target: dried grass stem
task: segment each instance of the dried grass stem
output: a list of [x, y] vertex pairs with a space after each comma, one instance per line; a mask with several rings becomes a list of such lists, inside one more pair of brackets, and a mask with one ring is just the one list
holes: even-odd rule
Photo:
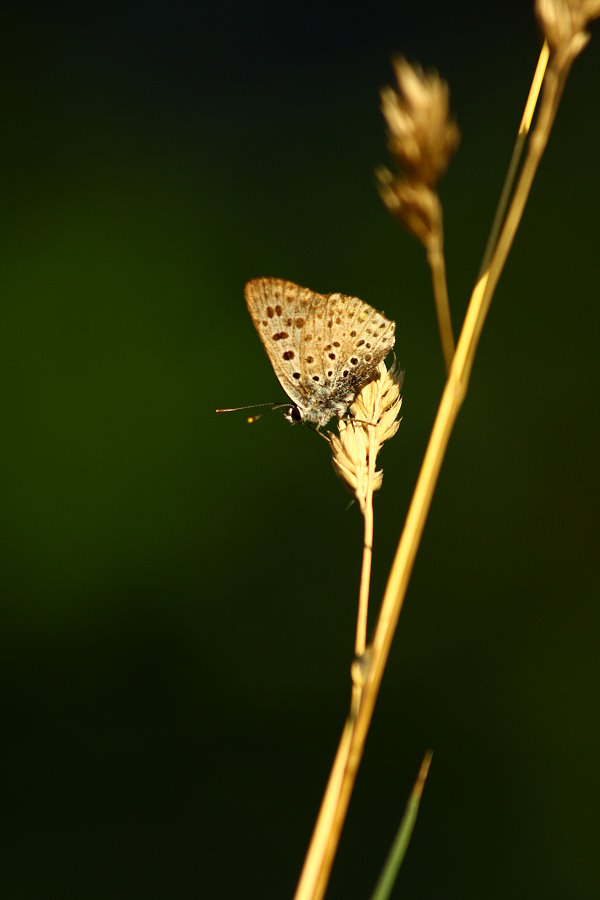
[[[332, 450], [334, 468], [358, 501], [364, 521], [364, 536], [355, 645], [355, 656], [360, 659], [366, 650], [367, 623], [374, 527], [373, 510], [373, 493], [381, 488], [384, 473], [376, 470], [376, 459], [381, 448], [396, 432], [399, 425], [398, 415], [401, 407], [400, 389], [403, 375], [397, 371], [395, 364], [388, 370], [383, 362], [378, 367], [377, 376], [363, 388], [350, 407], [352, 418], [339, 421], [339, 437], [333, 434], [330, 439]], [[362, 683], [355, 682], [353, 709], [362, 691]]]
[[477, 346], [493, 294], [516, 233], [531, 186], [552, 127], [566, 78], [575, 55], [558, 53], [551, 59], [536, 127], [529, 143], [527, 156], [497, 244], [492, 254], [489, 266], [473, 290], [446, 385], [441, 400], [385, 591], [366, 670], [366, 676], [358, 708], [347, 720], [297, 890], [296, 900], [312, 900], [323, 897], [345, 818], [387, 659], [448, 442], [466, 392]]
[[373, 427], [368, 425], [368, 485], [363, 514], [364, 522], [364, 537], [357, 620], [355, 643], [355, 657], [361, 657], [365, 651], [368, 619], [368, 611], [374, 527], [373, 506], [373, 484], [375, 472], [375, 462], [376, 446]]
[[431, 272], [432, 284], [439, 332], [446, 373], [449, 374], [455, 349], [455, 345], [452, 325], [446, 275], [445, 259], [443, 249], [443, 230], [440, 222], [440, 229], [426, 244], [427, 261]]

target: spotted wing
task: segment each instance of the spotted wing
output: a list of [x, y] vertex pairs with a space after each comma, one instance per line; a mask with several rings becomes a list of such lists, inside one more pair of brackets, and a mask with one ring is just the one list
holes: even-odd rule
[[324, 366], [328, 363], [326, 374], [330, 381], [331, 402], [335, 404], [339, 401], [352, 402], [360, 390], [375, 377], [379, 365], [395, 344], [395, 323], [366, 303], [358, 298], [335, 293], [328, 295], [322, 358]]
[[308, 375], [304, 350], [314, 338], [309, 333], [307, 342], [306, 327], [315, 306], [320, 301], [325, 301], [324, 297], [288, 281], [272, 278], [259, 278], [246, 283], [245, 298], [251, 317], [277, 377], [283, 389], [293, 402], [303, 409], [310, 408], [315, 384]]

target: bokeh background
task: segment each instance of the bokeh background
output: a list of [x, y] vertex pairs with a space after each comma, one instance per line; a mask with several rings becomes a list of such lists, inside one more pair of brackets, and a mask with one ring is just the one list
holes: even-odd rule
[[[387, 159], [377, 91], [390, 80], [393, 51], [439, 69], [449, 81], [463, 143], [443, 186], [449, 284], [456, 327], [466, 308], [540, 44], [530, 4], [275, 4], [16, 4], [3, 10], [0, 259], [2, 408], [1, 473], [1, 894], [11, 898], [288, 897], [293, 891], [347, 707], [361, 545], [361, 521], [333, 473], [325, 443], [274, 415], [249, 428], [242, 415], [216, 418], [214, 408], [283, 397], [244, 308], [243, 282], [260, 274], [285, 277], [319, 290], [355, 293], [397, 320], [397, 357], [406, 370], [402, 429], [383, 453], [384, 488], [377, 500], [373, 599], [381, 595], [444, 380], [424, 253], [387, 215], [374, 188], [373, 168]], [[398, 897], [598, 897], [599, 612], [598, 597], [598, 259], [600, 32], [590, 46], [576, 64], [525, 217], [486, 325], [467, 400], [451, 440], [391, 657], [332, 879], [330, 897], [367, 897], [375, 882], [424, 751], [433, 747], [434, 759], [413, 841], [396, 889]]]

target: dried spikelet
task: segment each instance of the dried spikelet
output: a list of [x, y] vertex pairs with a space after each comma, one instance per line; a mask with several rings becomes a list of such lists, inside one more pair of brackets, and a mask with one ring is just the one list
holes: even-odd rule
[[426, 246], [433, 236], [439, 233], [442, 217], [442, 209], [438, 194], [424, 183], [413, 183], [406, 180], [396, 178], [386, 167], [381, 167], [375, 172], [379, 182], [379, 192], [388, 210], [402, 221], [406, 228]]
[[364, 513], [369, 491], [369, 451], [371, 446], [373, 457], [373, 474], [371, 492], [379, 490], [383, 479], [383, 472], [374, 470], [375, 460], [383, 444], [394, 436], [400, 424], [398, 417], [402, 401], [400, 394], [404, 372], [398, 372], [395, 364], [388, 370], [383, 361], [379, 366], [379, 376], [364, 387], [350, 407], [350, 411], [354, 419], [339, 420], [339, 437], [333, 434], [330, 439], [333, 453], [333, 462], [336, 472], [354, 494], [359, 503], [362, 512]]
[[460, 133], [454, 121], [450, 120], [448, 85], [434, 72], [426, 75], [420, 67], [413, 67], [404, 58], [393, 61], [398, 89], [384, 88], [381, 93], [383, 114], [387, 122], [389, 148], [398, 169], [398, 175], [383, 167], [377, 171], [380, 193], [388, 209], [401, 220], [408, 230], [425, 243], [430, 236], [438, 232], [441, 216], [441, 209], [436, 189], [437, 183], [446, 170], [460, 140]]
[[387, 123], [389, 132], [389, 149], [403, 175], [411, 182], [422, 182], [433, 188], [444, 173], [458, 145], [460, 137], [457, 126], [449, 117], [449, 87], [436, 72], [425, 74], [419, 66], [412, 67], [404, 58], [398, 58], [393, 62], [399, 91], [388, 88], [381, 90], [382, 111]]
[[536, 16], [552, 51], [566, 60], [571, 61], [583, 50], [589, 40], [589, 34], [584, 30], [589, 23], [600, 16], [600, 0], [536, 0], [535, 7]]

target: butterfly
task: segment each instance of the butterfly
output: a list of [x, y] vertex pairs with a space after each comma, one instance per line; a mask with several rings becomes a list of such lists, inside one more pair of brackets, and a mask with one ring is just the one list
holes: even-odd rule
[[304, 422], [318, 429], [334, 417], [341, 418], [362, 388], [376, 377], [379, 364], [393, 347], [395, 340], [395, 323], [358, 298], [337, 293], [323, 295], [285, 280], [265, 277], [249, 281], [245, 287], [245, 297], [250, 315], [281, 386], [291, 401], [284, 415], [291, 422]]

